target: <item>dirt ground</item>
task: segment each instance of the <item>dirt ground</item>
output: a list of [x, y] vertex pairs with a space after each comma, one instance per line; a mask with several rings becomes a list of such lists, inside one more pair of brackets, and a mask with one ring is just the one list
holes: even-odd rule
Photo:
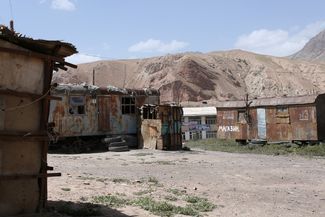
[[[174, 188], [187, 195], [194, 195], [205, 198], [217, 206], [212, 212], [200, 213], [205, 216], [225, 216], [229, 217], [236, 216], [282, 216], [286, 217], [325, 216], [325, 158], [311, 158], [296, 156], [272, 156], [248, 154], [237, 154], [196, 150], [183, 152], [171, 152], [147, 150], [133, 150], [128, 152], [111, 152], [88, 154], [67, 155], [57, 154], [48, 154], [49, 165], [54, 166], [55, 171], [62, 172], [62, 177], [49, 178], [48, 187], [50, 205], [71, 201], [76, 207], [81, 203], [92, 203], [95, 196], [106, 195], [121, 195], [128, 198], [134, 198], [141, 194], [152, 197], [159, 202], [171, 196]], [[105, 216], [116, 216], [120, 217], [137, 216], [142, 217], [155, 215], [138, 207], [132, 206], [127, 206], [119, 208], [110, 208], [103, 206], [102, 210], [106, 210]], [[177, 200], [172, 202], [178, 205], [185, 205], [180, 195]], [[147, 181], [151, 179], [155, 182]]]

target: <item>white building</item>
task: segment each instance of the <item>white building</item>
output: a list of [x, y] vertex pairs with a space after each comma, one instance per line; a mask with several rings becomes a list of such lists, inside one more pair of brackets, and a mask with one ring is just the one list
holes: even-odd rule
[[183, 107], [183, 124], [182, 128], [183, 140], [202, 139], [212, 138], [216, 138], [216, 118], [217, 112], [215, 107]]

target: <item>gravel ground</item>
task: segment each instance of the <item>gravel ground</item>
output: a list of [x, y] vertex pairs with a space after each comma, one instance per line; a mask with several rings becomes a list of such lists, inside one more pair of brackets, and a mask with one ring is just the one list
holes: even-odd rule
[[[86, 203], [93, 203], [93, 197], [104, 195], [115, 195], [125, 198], [135, 198], [141, 196], [151, 197], [158, 201], [163, 201], [167, 197], [175, 196], [177, 200], [168, 202], [178, 206], [185, 206], [184, 195], [195, 195], [207, 199], [217, 206], [213, 211], [201, 213], [206, 216], [225, 216], [229, 217], [236, 216], [282, 216], [286, 217], [325, 216], [325, 158], [311, 158], [296, 156], [272, 156], [248, 154], [237, 154], [196, 150], [183, 152], [171, 152], [147, 150], [134, 150], [127, 152], [112, 152], [70, 155], [48, 154], [49, 165], [54, 167], [56, 171], [62, 172], [62, 177], [49, 178], [48, 186], [50, 206], [57, 206], [61, 203], [71, 204], [75, 206]], [[117, 216], [121, 217], [134, 216], [155, 216], [155, 215], [138, 207], [128, 205], [123, 207], [111, 208], [104, 206], [99, 207], [103, 210], [103, 216]], [[174, 188], [183, 195], [172, 194]]]

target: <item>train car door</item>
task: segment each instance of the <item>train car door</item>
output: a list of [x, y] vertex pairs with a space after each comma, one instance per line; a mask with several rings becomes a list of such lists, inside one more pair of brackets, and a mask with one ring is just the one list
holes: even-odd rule
[[98, 130], [101, 131], [109, 131], [110, 129], [110, 96], [98, 96], [97, 101], [98, 99]]
[[258, 132], [258, 139], [261, 139], [266, 140], [266, 120], [265, 109], [263, 108], [258, 108], [257, 111], [257, 122], [258, 130], [257, 128]]

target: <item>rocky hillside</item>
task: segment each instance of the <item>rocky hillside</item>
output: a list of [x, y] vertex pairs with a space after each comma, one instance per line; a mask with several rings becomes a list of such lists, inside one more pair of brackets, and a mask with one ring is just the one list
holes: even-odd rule
[[324, 30], [314, 37], [305, 45], [303, 49], [296, 53], [291, 56], [290, 57], [290, 58], [295, 59], [311, 61], [315, 62], [318, 61], [325, 61], [325, 30]]
[[206, 100], [210, 101], [232, 99], [230, 100], [243, 99], [247, 92], [250, 98], [259, 97], [268, 97], [288, 95], [300, 95], [316, 93], [325, 91], [325, 64], [313, 63], [304, 61], [261, 55], [239, 50], [207, 53], [186, 53], [143, 59], [111, 61], [101, 61], [79, 65], [77, 69], [70, 69], [66, 72], [62, 71], [55, 73], [53, 82], [64, 83], [80, 83], [85, 82], [91, 84], [93, 71], [95, 69], [95, 84], [99, 86], [113, 85], [121, 87], [136, 88], [142, 88], [147, 87], [159, 89], [161, 92], [161, 100], [164, 102], [186, 102], [191, 101], [196, 102]]

